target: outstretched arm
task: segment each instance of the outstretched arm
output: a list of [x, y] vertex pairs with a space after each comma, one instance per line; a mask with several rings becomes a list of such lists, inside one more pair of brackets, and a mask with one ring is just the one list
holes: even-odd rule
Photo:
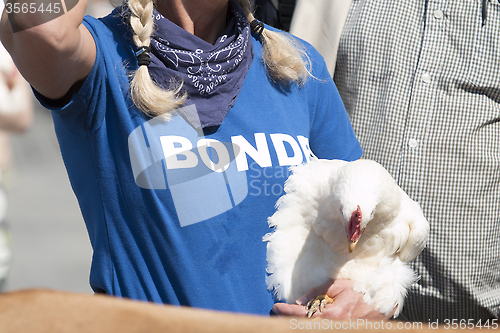
[[87, 4], [87, 0], [81, 0], [69, 12], [47, 22], [47, 18], [42, 12], [26, 13], [11, 14], [10, 19], [16, 20], [16, 27], [21, 26], [25, 29], [12, 29], [7, 12], [4, 10], [0, 26], [0, 39], [13, 58], [18, 69], [28, 82], [39, 92], [46, 97], [52, 99], [59, 99], [67, 95], [71, 88], [87, 77], [95, 60], [96, 49], [92, 36], [82, 23], [83, 18]]

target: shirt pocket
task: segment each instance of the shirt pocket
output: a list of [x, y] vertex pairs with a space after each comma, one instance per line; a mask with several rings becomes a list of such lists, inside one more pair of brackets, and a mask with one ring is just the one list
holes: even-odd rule
[[[499, 0], [487, 0], [487, 16], [483, 25], [481, 9], [481, 6], [478, 6], [478, 18], [477, 23], [474, 28], [475, 35], [471, 61], [468, 71], [467, 80], [474, 85], [480, 88], [500, 88], [500, 4]], [[483, 2], [481, 0], [476, 1]]]

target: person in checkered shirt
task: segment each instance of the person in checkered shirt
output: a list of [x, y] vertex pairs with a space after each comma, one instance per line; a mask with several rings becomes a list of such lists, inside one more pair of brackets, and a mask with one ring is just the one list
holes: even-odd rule
[[364, 152], [364, 158], [376, 160], [386, 167], [405, 191], [420, 204], [431, 225], [430, 238], [427, 246], [414, 263], [414, 268], [422, 279], [410, 289], [401, 319], [417, 321], [465, 319], [475, 321], [498, 318], [500, 314], [500, 5], [497, 0], [444, 1], [406, 0], [353, 0], [340, 40], [334, 78]]

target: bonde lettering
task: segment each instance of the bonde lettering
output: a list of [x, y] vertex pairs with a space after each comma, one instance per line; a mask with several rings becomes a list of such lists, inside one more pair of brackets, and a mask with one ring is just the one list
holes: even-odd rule
[[[262, 168], [264, 168], [272, 166], [271, 152], [269, 148], [269, 141], [273, 145], [277, 161], [280, 166], [288, 166], [301, 164], [304, 160], [309, 161], [311, 154], [308, 138], [301, 136], [294, 137], [290, 135], [278, 133], [269, 135], [269, 140], [264, 133], [254, 133], [254, 139], [255, 145], [252, 145], [246, 138], [241, 135], [231, 137], [231, 145], [227, 145], [217, 140], [204, 138], [197, 141], [196, 145], [187, 138], [180, 136], [169, 135], [160, 137], [160, 141], [163, 151], [167, 169], [179, 169], [194, 168], [201, 162], [205, 164], [207, 168], [216, 172], [224, 172], [228, 167], [230, 163], [230, 154], [228, 147], [233, 151], [238, 172], [249, 170], [248, 158], [250, 158]], [[197, 148], [198, 155], [192, 151]]]

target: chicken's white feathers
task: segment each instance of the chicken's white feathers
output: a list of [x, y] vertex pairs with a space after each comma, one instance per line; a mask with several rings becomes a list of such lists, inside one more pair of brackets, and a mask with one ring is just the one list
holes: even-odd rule
[[[278, 299], [292, 303], [309, 290], [337, 278], [355, 280], [354, 289], [364, 294], [365, 301], [376, 306], [381, 312], [389, 314], [396, 308], [395, 317], [400, 313], [407, 288], [417, 280], [413, 271], [407, 264], [421, 252], [427, 241], [429, 225], [417, 203], [410, 199], [381, 165], [371, 160], [344, 161], [312, 159], [310, 163], [293, 167], [292, 174], [285, 184], [285, 195], [278, 200], [276, 213], [267, 220], [274, 231], [263, 237], [267, 243], [267, 264], [268, 276], [266, 282], [269, 289], [274, 291]], [[360, 211], [360, 225], [364, 231], [354, 251], [350, 254], [346, 225], [351, 217], [351, 212]]]

